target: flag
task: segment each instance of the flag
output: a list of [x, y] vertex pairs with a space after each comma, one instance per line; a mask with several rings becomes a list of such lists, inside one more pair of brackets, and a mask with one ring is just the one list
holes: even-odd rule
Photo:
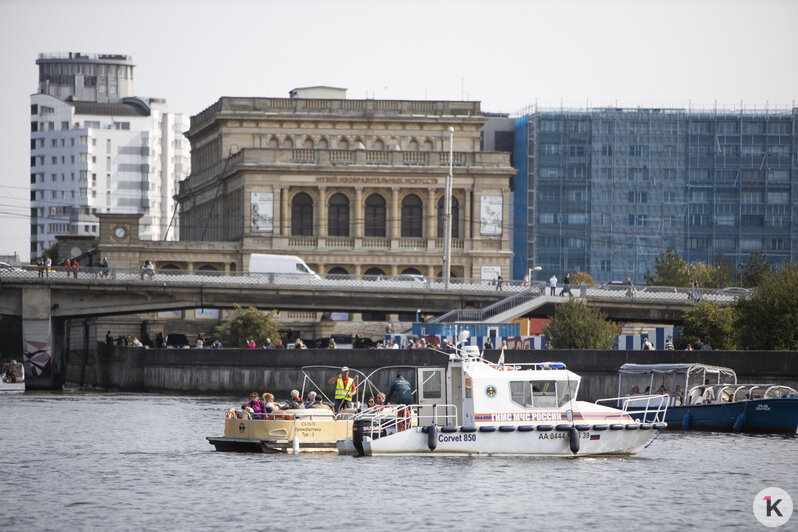
[[502, 348], [500, 356], [498, 360], [498, 368], [500, 369], [504, 367], [504, 349]]

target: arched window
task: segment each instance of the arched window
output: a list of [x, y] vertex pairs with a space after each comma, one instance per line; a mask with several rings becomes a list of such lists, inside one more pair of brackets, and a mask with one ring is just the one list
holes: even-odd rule
[[329, 275], [327, 276], [332, 276], [333, 279], [338, 278], [342, 278], [339, 276], [348, 276], [349, 272], [345, 269], [341, 267], [334, 267], [330, 269], [329, 269], [327, 274]]
[[411, 151], [417, 151], [419, 150], [419, 146], [418, 142], [414, 139], [415, 140], [411, 140], [408, 146], [408, 149]]
[[385, 149], [385, 145], [383, 141], [381, 139], [377, 139], [373, 144], [373, 149], [376, 150], [383, 150]]
[[407, 196], [402, 200], [401, 213], [401, 236], [404, 238], [421, 238], [423, 235], [423, 219], [422, 200], [417, 196], [412, 194]]
[[365, 222], [364, 233], [366, 237], [386, 237], [386, 203], [383, 197], [378, 194], [372, 194], [366, 199], [365, 206]]
[[426, 140], [424, 143], [423, 147], [423, 151], [433, 151], [433, 142], [430, 140]]
[[420, 271], [414, 268], [407, 268], [403, 270], [402, 269], [401, 274], [421, 275], [422, 275]]
[[347, 139], [343, 138], [342, 138], [338, 140], [337, 144], [337, 148], [342, 150], [349, 149], [349, 143]]
[[268, 145], [269, 148], [275, 149], [279, 148], [279, 141], [276, 137], [272, 136], [269, 140]]
[[328, 207], [328, 236], [349, 236], [349, 200], [344, 194], [336, 193], [329, 200]]
[[304, 140], [302, 148], [307, 149], [312, 149], [314, 148], [314, 144], [312, 139], [308, 137]]
[[363, 275], [366, 276], [383, 276], [386, 274], [379, 268], [373, 267], [366, 270]]
[[292, 139], [290, 138], [286, 138], [283, 142], [283, 143], [282, 147], [286, 149], [290, 149], [294, 147], [294, 144]]
[[313, 202], [311, 197], [305, 193], [299, 193], [292, 199], [291, 214], [291, 235], [296, 236], [313, 236]]
[[216, 267], [212, 265], [205, 264], [197, 268], [197, 271], [210, 272], [208, 271], [213, 272], [218, 271]]
[[323, 138], [319, 140], [318, 147], [320, 149], [328, 149], [328, 143], [327, 139]]
[[[439, 200], [437, 206], [438, 211], [437, 214], [437, 232], [438, 238], [445, 238], [444, 222], [445, 220], [445, 197], [442, 196]], [[459, 238], [459, 204], [456, 198], [452, 196], [452, 203], [451, 207], [452, 211], [452, 238]]]

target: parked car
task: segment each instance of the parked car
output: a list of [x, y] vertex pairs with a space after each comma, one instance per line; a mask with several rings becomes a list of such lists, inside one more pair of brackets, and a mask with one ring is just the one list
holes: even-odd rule
[[165, 338], [165, 343], [167, 348], [179, 348], [186, 349], [190, 348], [190, 344], [185, 334], [176, 333], [178, 334], [168, 334]]
[[728, 287], [721, 290], [723, 293], [731, 295], [742, 296], [746, 296], [751, 294], [751, 290], [746, 288], [740, 287]]
[[390, 277], [388, 280], [394, 282], [398, 282], [411, 284], [415, 286], [426, 286], [428, 283], [424, 276], [417, 274], [400, 274], [395, 276]]

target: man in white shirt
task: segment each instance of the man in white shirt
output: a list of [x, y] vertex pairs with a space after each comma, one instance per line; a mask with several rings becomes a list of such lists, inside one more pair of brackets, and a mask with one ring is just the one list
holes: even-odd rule
[[551, 278], [549, 279], [550, 291], [550, 295], [552, 296], [556, 295], [556, 288], [558, 280], [555, 274], [552, 274]]

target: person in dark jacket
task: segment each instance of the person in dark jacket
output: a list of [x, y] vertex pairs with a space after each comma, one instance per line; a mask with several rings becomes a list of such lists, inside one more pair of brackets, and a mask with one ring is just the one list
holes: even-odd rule
[[396, 379], [392, 384], [386, 396], [385, 402], [387, 403], [391, 401], [392, 396], [395, 394], [396, 398], [395, 404], [404, 404], [406, 405], [414, 403], [413, 398], [411, 384], [404, 378], [402, 374], [398, 374]]
[[304, 409], [305, 407], [304, 403], [302, 399], [298, 390], [295, 389], [291, 391], [291, 398], [285, 403], [281, 407], [282, 410], [297, 409]]

